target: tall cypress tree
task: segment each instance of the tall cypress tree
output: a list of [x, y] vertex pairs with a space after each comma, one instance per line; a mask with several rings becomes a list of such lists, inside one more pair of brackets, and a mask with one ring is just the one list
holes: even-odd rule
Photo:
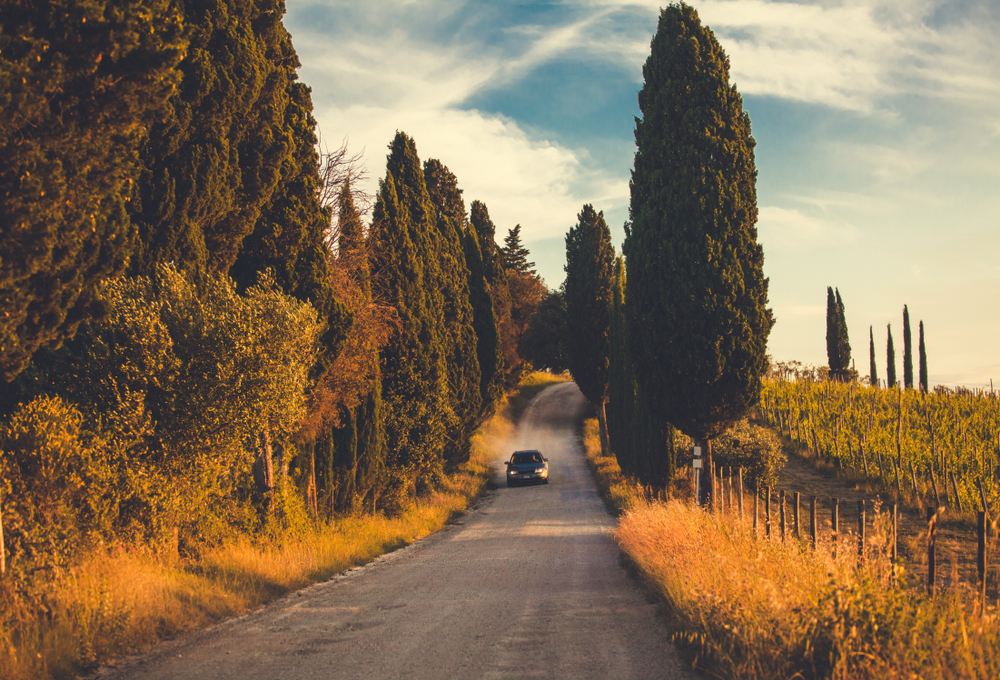
[[838, 321], [837, 328], [838, 333], [837, 342], [837, 348], [841, 370], [839, 380], [846, 381], [850, 378], [851, 372], [851, 351], [845, 309], [843, 301], [839, 293], [839, 289], [835, 289]]
[[495, 315], [505, 384], [510, 371], [521, 363], [517, 350], [518, 338], [513, 322], [509, 280], [503, 265], [503, 253], [495, 242], [496, 227], [490, 218], [487, 206], [476, 199], [470, 206], [470, 227], [475, 231], [482, 258], [485, 276], [489, 289]]
[[167, 117], [152, 129], [142, 152], [142, 168], [130, 213], [139, 230], [139, 245], [130, 262], [133, 274], [151, 274], [159, 263], [174, 262], [177, 269], [198, 278], [204, 273], [226, 273], [235, 260], [243, 238], [249, 234], [282, 182], [283, 170], [295, 164], [295, 126], [287, 121], [293, 90], [290, 86], [298, 61], [281, 21], [283, 5], [279, 0], [183, 0], [185, 19], [192, 39], [181, 67], [183, 83], [169, 101]]
[[473, 324], [477, 340], [477, 354], [480, 370], [480, 391], [481, 405], [479, 422], [483, 422], [492, 415], [503, 397], [504, 367], [499, 327], [476, 229], [468, 228], [463, 239], [466, 261], [469, 272], [469, 287], [470, 301], [473, 311]]
[[597, 213], [591, 204], [586, 204], [578, 215], [578, 223], [566, 234], [566, 276], [565, 287], [567, 322], [566, 348], [569, 368], [580, 390], [597, 409], [603, 455], [610, 455], [605, 406], [608, 400], [609, 331], [613, 272], [615, 257], [609, 229], [604, 220], [603, 212]]
[[448, 397], [447, 347], [441, 320], [443, 308], [442, 293], [435, 284], [442, 278], [437, 270], [437, 212], [430, 200], [414, 141], [402, 132], [398, 132], [389, 147], [385, 179], [381, 179], [374, 209], [370, 239], [374, 256], [373, 284], [378, 294], [397, 308], [401, 329], [380, 353], [386, 444], [392, 458], [391, 463], [410, 485], [410, 491], [420, 475], [431, 474], [442, 466], [448, 427], [454, 424]]
[[97, 284], [122, 272], [135, 243], [135, 231], [125, 209], [136, 186], [138, 153], [150, 129], [162, 118], [181, 75], [177, 67], [187, 46], [180, 13], [175, 3], [164, 0], [97, 0], [83, 3], [71, 0], [8, 0], [0, 4], [0, 234], [0, 379], [10, 381], [23, 369], [39, 346], [56, 345], [75, 334], [79, 324], [106, 311], [96, 297]]
[[870, 385], [874, 387], [879, 387], [879, 381], [877, 372], [875, 347], [873, 335], [873, 327], [870, 325]]
[[826, 341], [829, 373], [831, 378], [838, 379], [843, 367], [841, 365], [838, 345], [839, 331], [838, 332], [839, 318], [833, 288], [828, 286], [827, 293], [826, 326]]
[[[626, 305], [629, 327], [643, 330], [630, 335], [640, 391], [661, 408], [660, 419], [673, 423], [702, 443], [706, 465], [711, 465], [711, 440], [757, 404], [767, 364], [766, 341], [774, 320], [767, 306], [767, 281], [763, 275], [763, 251], [757, 242], [754, 144], [749, 121], [736, 88], [729, 83], [729, 61], [710, 30], [702, 25], [694, 8], [680, 3], [663, 9], [643, 72], [645, 83], [638, 97], [642, 118], [636, 120], [636, 152], [631, 184], [630, 220], [625, 245], [628, 269]], [[710, 485], [706, 485], [704, 501], [711, 503]]]
[[891, 389], [896, 387], [896, 381], [895, 353], [891, 331], [891, 324], [887, 324], [887, 329], [887, 387]]
[[475, 315], [470, 299], [470, 272], [465, 259], [464, 236], [466, 218], [464, 205], [455, 175], [437, 159], [430, 159], [424, 166], [424, 176], [430, 202], [437, 210], [437, 253], [439, 280], [428, 282], [438, 287], [442, 295], [443, 327], [447, 349], [447, 366], [449, 386], [450, 411], [455, 415], [455, 426], [450, 429], [444, 456], [450, 464], [462, 463], [469, 458], [471, 433], [480, 422], [482, 399], [480, 389], [481, 372], [478, 357], [477, 339], [474, 321]]
[[903, 379], [905, 388], [910, 390], [913, 386], [913, 364], [911, 335], [908, 311], [907, 306], [904, 304], [903, 315], [903, 339], [904, 343], [903, 358], [903, 370], [904, 374]]
[[922, 320], [919, 323], [919, 344], [918, 348], [919, 356], [919, 381], [920, 387], [923, 392], [928, 392], [928, 378], [927, 361], [924, 337], [924, 328]]

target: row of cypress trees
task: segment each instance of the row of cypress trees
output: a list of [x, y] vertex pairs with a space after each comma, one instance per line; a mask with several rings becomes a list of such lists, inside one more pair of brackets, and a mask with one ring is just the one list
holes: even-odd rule
[[[101, 442], [110, 429], [134, 416], [133, 442], [153, 466], [167, 460], [170, 418], [197, 401], [206, 407], [190, 415], [191, 430], [175, 449], [196, 450], [197, 431], [254, 450], [253, 481], [217, 484], [236, 506], [250, 499], [266, 513], [279, 492], [303, 496], [314, 513], [398, 508], [447, 469], [468, 459], [471, 432], [490, 415], [525, 367], [516, 344], [545, 289], [514, 229], [500, 250], [486, 205], [474, 201], [468, 216], [456, 177], [436, 159], [421, 164], [413, 140], [399, 132], [392, 141], [369, 226], [363, 225], [351, 168], [322, 168], [309, 87], [297, 81], [298, 59], [284, 25], [282, 0], [197, 0], [137, 2], [11, 1], [0, 5], [0, 191], [0, 365], [5, 383], [0, 408], [7, 417], [33, 399], [54, 395], [74, 407], [74, 395], [89, 394], [82, 426]], [[245, 354], [259, 370], [278, 371], [292, 359], [310, 369], [281, 383], [299, 394], [274, 426], [247, 401], [228, 410], [219, 405], [252, 392], [238, 361], [212, 361], [211, 351]], [[268, 299], [262, 318], [275, 329], [274, 347], [302, 347], [297, 359], [277, 354], [256, 332], [252, 347], [238, 335], [250, 300]], [[92, 370], [97, 357], [110, 371], [100, 389], [80, 389], [67, 371]], [[259, 430], [235, 437], [232, 423], [215, 422], [231, 410]], [[215, 466], [251, 479], [236, 452]], [[177, 351], [193, 351], [204, 371], [192, 376]], [[306, 329], [296, 346], [282, 322], [287, 317]], [[150, 340], [126, 335], [142, 327], [164, 333]], [[204, 316], [197, 324], [177, 318], [182, 308]], [[206, 392], [196, 396], [173, 392], [183, 384]], [[128, 364], [111, 364], [129, 347]]]
[[[906, 389], [912, 389], [914, 385], [912, 344], [908, 308], [904, 304], [903, 313], [903, 326], [904, 342], [903, 365], [904, 373], [902, 386]], [[925, 392], [929, 390], [926, 348], [923, 321], [919, 321], [918, 351], [918, 388]], [[887, 324], [886, 360], [886, 386], [891, 389], [897, 387], [897, 381], [895, 351], [891, 329], [891, 324]], [[873, 329], [870, 326], [870, 372], [869, 376], [870, 384], [876, 387], [880, 386], [876, 362], [876, 354]]]
[[[774, 319], [767, 305], [767, 280], [763, 275], [763, 251], [757, 242], [754, 143], [737, 89], [729, 83], [729, 61], [710, 30], [701, 24], [696, 11], [682, 2], [662, 10], [646, 64], [635, 131], [637, 149], [631, 183], [630, 221], [626, 223], [625, 260], [615, 260], [603, 216], [586, 205], [568, 234], [565, 294], [567, 323], [566, 346], [569, 369], [602, 420], [602, 447], [614, 451], [623, 470], [646, 484], [664, 487], [673, 479], [676, 463], [675, 426], [702, 444], [708, 469], [712, 463], [711, 441], [745, 416], [757, 402], [767, 368], [766, 343]], [[703, 501], [711, 503], [711, 485], [705, 485]]]

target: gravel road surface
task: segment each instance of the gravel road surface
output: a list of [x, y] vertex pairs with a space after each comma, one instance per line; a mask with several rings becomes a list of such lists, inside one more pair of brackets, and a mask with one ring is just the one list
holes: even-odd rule
[[[619, 564], [618, 550], [612, 539], [613, 522], [599, 499], [574, 433], [574, 423], [585, 403], [574, 383], [548, 387], [529, 405], [515, 439], [498, 452], [497, 478], [499, 486], [457, 522], [434, 535], [358, 569], [290, 595], [258, 611], [161, 645], [145, 656], [128, 659], [95, 675], [103, 680], [217, 679], [282, 680], [317, 678], [689, 678], [655, 609], [633, 578]], [[506, 489], [501, 464], [515, 448], [539, 449], [550, 459], [550, 484]]]

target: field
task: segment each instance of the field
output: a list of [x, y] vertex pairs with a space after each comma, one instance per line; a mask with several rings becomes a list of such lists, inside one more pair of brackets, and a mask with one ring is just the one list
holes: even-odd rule
[[[859, 561], [853, 548], [834, 551], [828, 528], [822, 534], [817, 550], [790, 535], [783, 542], [774, 530], [771, 540], [752, 528], [749, 494], [742, 521], [734, 511], [706, 512], [693, 506], [681, 493], [667, 501], [649, 500], [638, 486], [622, 478], [613, 458], [601, 457], [594, 422], [585, 423], [584, 442], [590, 464], [610, 506], [622, 513], [615, 536], [629, 562], [659, 597], [674, 626], [673, 640], [692, 664], [716, 678], [986, 678], [1000, 675], [1000, 630], [992, 601], [983, 611], [973, 589], [959, 581], [928, 596], [921, 576], [911, 572], [908, 560], [893, 565], [887, 557], [890, 534], [886, 513], [870, 515], [865, 560]], [[784, 482], [817, 494], [846, 495], [852, 489], [861, 493], [865, 488], [838, 475], [835, 466], [815, 467], [812, 461], [792, 454]], [[679, 478], [677, 487], [682, 490], [687, 481]]]

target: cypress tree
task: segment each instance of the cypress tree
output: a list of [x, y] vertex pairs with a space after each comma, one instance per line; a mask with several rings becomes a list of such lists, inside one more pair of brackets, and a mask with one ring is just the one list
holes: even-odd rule
[[887, 387], [891, 389], [896, 387], [896, 378], [895, 355], [894, 347], [891, 332], [891, 324], [887, 324], [887, 329]]
[[910, 390], [913, 386], [913, 364], [911, 335], [908, 311], [907, 306], [904, 304], [903, 315], [903, 338], [904, 344], [903, 357], [904, 387]]
[[[711, 440], [748, 412], [758, 400], [767, 366], [766, 341], [774, 320], [767, 305], [767, 281], [763, 275], [763, 251], [757, 242], [754, 145], [749, 121], [736, 88], [729, 84], [728, 59], [709, 29], [702, 26], [694, 9], [681, 3], [662, 10], [643, 73], [645, 82], [638, 99], [643, 118], [635, 120], [636, 155], [631, 184], [630, 223], [626, 232], [625, 252], [628, 266], [626, 309], [633, 357], [640, 392], [660, 407], [659, 421], [673, 423], [702, 443], [706, 465], [711, 465]], [[710, 504], [710, 485], [706, 485], [704, 500]]]
[[610, 455], [605, 406], [608, 400], [609, 330], [613, 272], [615, 257], [609, 229], [601, 212], [596, 212], [591, 204], [586, 204], [578, 215], [578, 222], [566, 235], [565, 287], [567, 328], [566, 344], [569, 369], [581, 391], [596, 408], [600, 427], [601, 444], [604, 455]]
[[851, 373], [851, 351], [845, 309], [842, 299], [839, 293], [839, 289], [835, 289], [838, 321], [837, 326], [838, 335], [837, 340], [837, 348], [841, 370], [839, 379], [843, 381], [849, 380]]
[[437, 212], [430, 200], [414, 141], [402, 132], [398, 132], [389, 147], [385, 179], [381, 179], [374, 209], [370, 238], [373, 255], [373, 289], [376, 294], [397, 308], [401, 329], [380, 352], [386, 447], [392, 457], [391, 463], [405, 479], [412, 494], [417, 478], [440, 470], [449, 427], [455, 424], [448, 397], [447, 343], [442, 325], [443, 301], [441, 292], [436, 285], [442, 279], [437, 269], [438, 240]]
[[870, 325], [870, 385], [874, 387], [879, 387], [879, 381], [877, 372], [875, 347], [873, 335], [873, 327]]
[[924, 393], [928, 393], [928, 380], [927, 361], [924, 337], [924, 328], [922, 320], [919, 323], [919, 343], [918, 347], [919, 357], [919, 380], [920, 388]]
[[135, 231], [125, 209], [136, 185], [138, 153], [150, 127], [160, 120], [181, 77], [177, 67], [187, 46], [180, 10], [168, 0], [96, 0], [84, 3], [68, 0], [8, 0], [0, 5], [0, 361], [0, 378], [10, 382], [25, 366], [40, 346], [56, 345], [73, 336], [81, 323], [106, 311], [97, 298], [97, 284], [122, 272], [135, 243]]
[[477, 200], [470, 205], [470, 225], [475, 232], [480, 248], [486, 280], [488, 285], [496, 319], [505, 386], [508, 382], [508, 378], [521, 362], [517, 349], [518, 338], [512, 317], [512, 304], [509, 280], [503, 265], [503, 253], [497, 246], [495, 239], [496, 228], [489, 216], [487, 205]]
[[838, 329], [839, 319], [833, 288], [828, 286], [827, 293], [826, 328], [826, 340], [828, 359], [828, 364], [830, 377], [835, 379], [839, 377], [842, 367], [838, 350], [838, 343], [839, 333]]
[[444, 330], [447, 350], [450, 408], [456, 420], [456, 426], [450, 430], [444, 455], [448, 463], [455, 464], [466, 461], [469, 457], [472, 432], [481, 421], [481, 374], [470, 289], [470, 272], [465, 259], [464, 234], [466, 221], [464, 203], [457, 185], [457, 178], [439, 160], [431, 159], [424, 165], [424, 175], [430, 201], [437, 210], [437, 252], [439, 280], [430, 284], [438, 286], [442, 294]]
[[505, 244], [501, 252], [501, 256], [504, 269], [508, 271], [513, 271], [522, 274], [533, 273], [535, 264], [536, 263], [528, 261], [529, 252], [523, 245], [520, 237], [521, 225], [517, 224], [513, 228], [509, 230], [504, 242]]
[[536, 370], [546, 370], [555, 373], [560, 373], [568, 369], [567, 348], [568, 337], [565, 286], [558, 289], [547, 292], [529, 322], [528, 327], [518, 344], [518, 353]]
[[481, 405], [479, 422], [485, 422], [495, 411], [503, 396], [504, 366], [497, 318], [476, 230], [471, 228], [466, 230], [463, 241], [465, 257], [469, 272], [469, 292], [473, 313], [473, 324], [477, 341], [477, 356], [480, 369], [480, 391]]
[[295, 165], [295, 127], [288, 124], [295, 68], [299, 65], [288, 34], [281, 22], [282, 6], [272, 0], [183, 0], [185, 20], [190, 32], [190, 45], [180, 66], [183, 76], [182, 85], [170, 99], [166, 117], [152, 129], [142, 152], [142, 168], [130, 213], [139, 230], [139, 244], [130, 262], [133, 274], [150, 274], [158, 263], [174, 262], [177, 269], [198, 279], [205, 273], [227, 273], [236, 258], [243, 239], [253, 228], [282, 182], [284, 169]]

